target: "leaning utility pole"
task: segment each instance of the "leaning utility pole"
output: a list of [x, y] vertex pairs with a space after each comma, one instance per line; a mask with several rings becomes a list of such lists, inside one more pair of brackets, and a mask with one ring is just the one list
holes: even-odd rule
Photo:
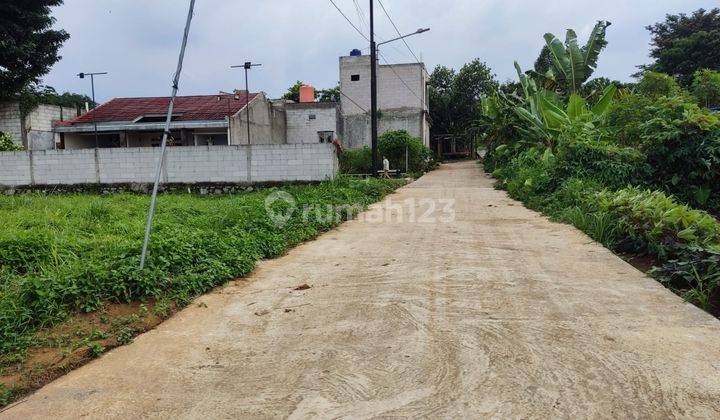
[[176, 72], [173, 79], [172, 92], [169, 103], [162, 140], [160, 155], [156, 167], [156, 173], [154, 185], [152, 193], [150, 207], [148, 212], [144, 240], [141, 256], [140, 269], [144, 268], [151, 229], [156, 203], [158, 188], [161, 176], [162, 168], [167, 142], [168, 135], [170, 134], [170, 126], [174, 105], [174, 101], [177, 94], [180, 77], [193, 13], [195, 0], [190, 0], [190, 4], [183, 36]]
[[370, 37], [371, 85], [371, 138], [372, 160], [372, 173], [375, 177], [379, 168], [378, 143], [378, 130], [377, 99], [377, 47], [375, 42], [374, 25], [374, 0], [370, 0], [369, 10], [370, 32]]

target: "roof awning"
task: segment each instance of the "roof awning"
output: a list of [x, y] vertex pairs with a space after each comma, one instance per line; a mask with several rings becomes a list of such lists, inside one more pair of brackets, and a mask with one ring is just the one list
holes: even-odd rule
[[[137, 131], [164, 131], [164, 123], [155, 122], [149, 123], [116, 122], [110, 123], [97, 123], [97, 132]], [[228, 122], [225, 120], [214, 120], [210, 121], [175, 121], [170, 123], [170, 130], [187, 129], [196, 129], [215, 128], [228, 129]], [[77, 124], [69, 126], [55, 126], [52, 131], [59, 133], [92, 133], [96, 130], [94, 124], [91, 123], [87, 124]]]

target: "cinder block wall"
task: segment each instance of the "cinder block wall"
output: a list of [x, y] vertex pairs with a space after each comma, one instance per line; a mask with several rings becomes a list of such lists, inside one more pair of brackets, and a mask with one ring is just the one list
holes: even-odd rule
[[[162, 177], [164, 183], [236, 183], [306, 181], [319, 181], [332, 178], [337, 174], [338, 167], [334, 146], [326, 144], [285, 144], [277, 145], [176, 147], [167, 149]], [[115, 148], [109, 149], [50, 150], [27, 152], [0, 152], [0, 185], [7, 186], [95, 184], [150, 183], [154, 181], [155, 167], [160, 152], [159, 148]]]
[[[318, 131], [334, 131], [337, 135], [337, 108], [334, 106], [301, 106], [296, 108], [289, 105], [286, 110], [287, 120], [287, 143], [319, 143]], [[316, 118], [310, 119], [311, 115]], [[306, 104], [296, 104], [300, 106]]]
[[6, 133], [12, 136], [13, 140], [18, 144], [22, 144], [22, 123], [19, 103], [15, 102], [0, 102], [0, 132]]

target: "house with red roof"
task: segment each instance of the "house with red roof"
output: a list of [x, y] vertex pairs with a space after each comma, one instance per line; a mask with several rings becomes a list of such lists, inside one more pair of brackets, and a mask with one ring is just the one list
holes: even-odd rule
[[[234, 94], [222, 93], [215, 95], [177, 96], [171, 118], [169, 146], [229, 145], [248, 144], [247, 115], [250, 114], [250, 143], [255, 144], [285, 144], [285, 122], [284, 107], [269, 101], [264, 93], [248, 93], [238, 90]], [[65, 121], [59, 121], [54, 124], [53, 131], [59, 134], [58, 148], [65, 149], [128, 147], [157, 147], [161, 144], [170, 97], [137, 97], [133, 98], [116, 98], [78, 117]]]

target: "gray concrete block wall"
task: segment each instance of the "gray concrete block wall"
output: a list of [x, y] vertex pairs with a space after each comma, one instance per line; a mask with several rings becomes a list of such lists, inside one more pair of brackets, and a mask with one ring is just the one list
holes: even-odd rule
[[13, 140], [18, 144], [22, 144], [22, 123], [19, 103], [15, 102], [0, 102], [0, 132], [6, 133], [12, 136]]
[[[318, 131], [337, 131], [337, 109], [334, 107], [311, 107], [295, 109], [288, 107], [286, 111], [287, 119], [287, 143], [293, 144], [298, 143], [319, 143]], [[310, 115], [314, 115], [316, 119], [310, 119]]]
[[28, 152], [21, 151], [23, 152], [0, 152], [0, 185], [30, 185], [32, 181], [31, 179], [30, 164], [30, 156]]
[[[168, 183], [244, 183], [278, 181], [319, 181], [332, 178], [337, 174], [338, 167], [334, 146], [327, 144], [286, 144], [282, 145], [263, 145], [243, 146], [208, 146], [168, 148], [161, 181]], [[0, 152], [0, 186], [93, 184], [150, 183], [154, 181], [156, 163], [160, 152], [159, 148], [115, 148], [107, 149], [50, 150], [27, 152]], [[251, 158], [251, 176], [248, 180], [247, 157], [249, 151]]]

